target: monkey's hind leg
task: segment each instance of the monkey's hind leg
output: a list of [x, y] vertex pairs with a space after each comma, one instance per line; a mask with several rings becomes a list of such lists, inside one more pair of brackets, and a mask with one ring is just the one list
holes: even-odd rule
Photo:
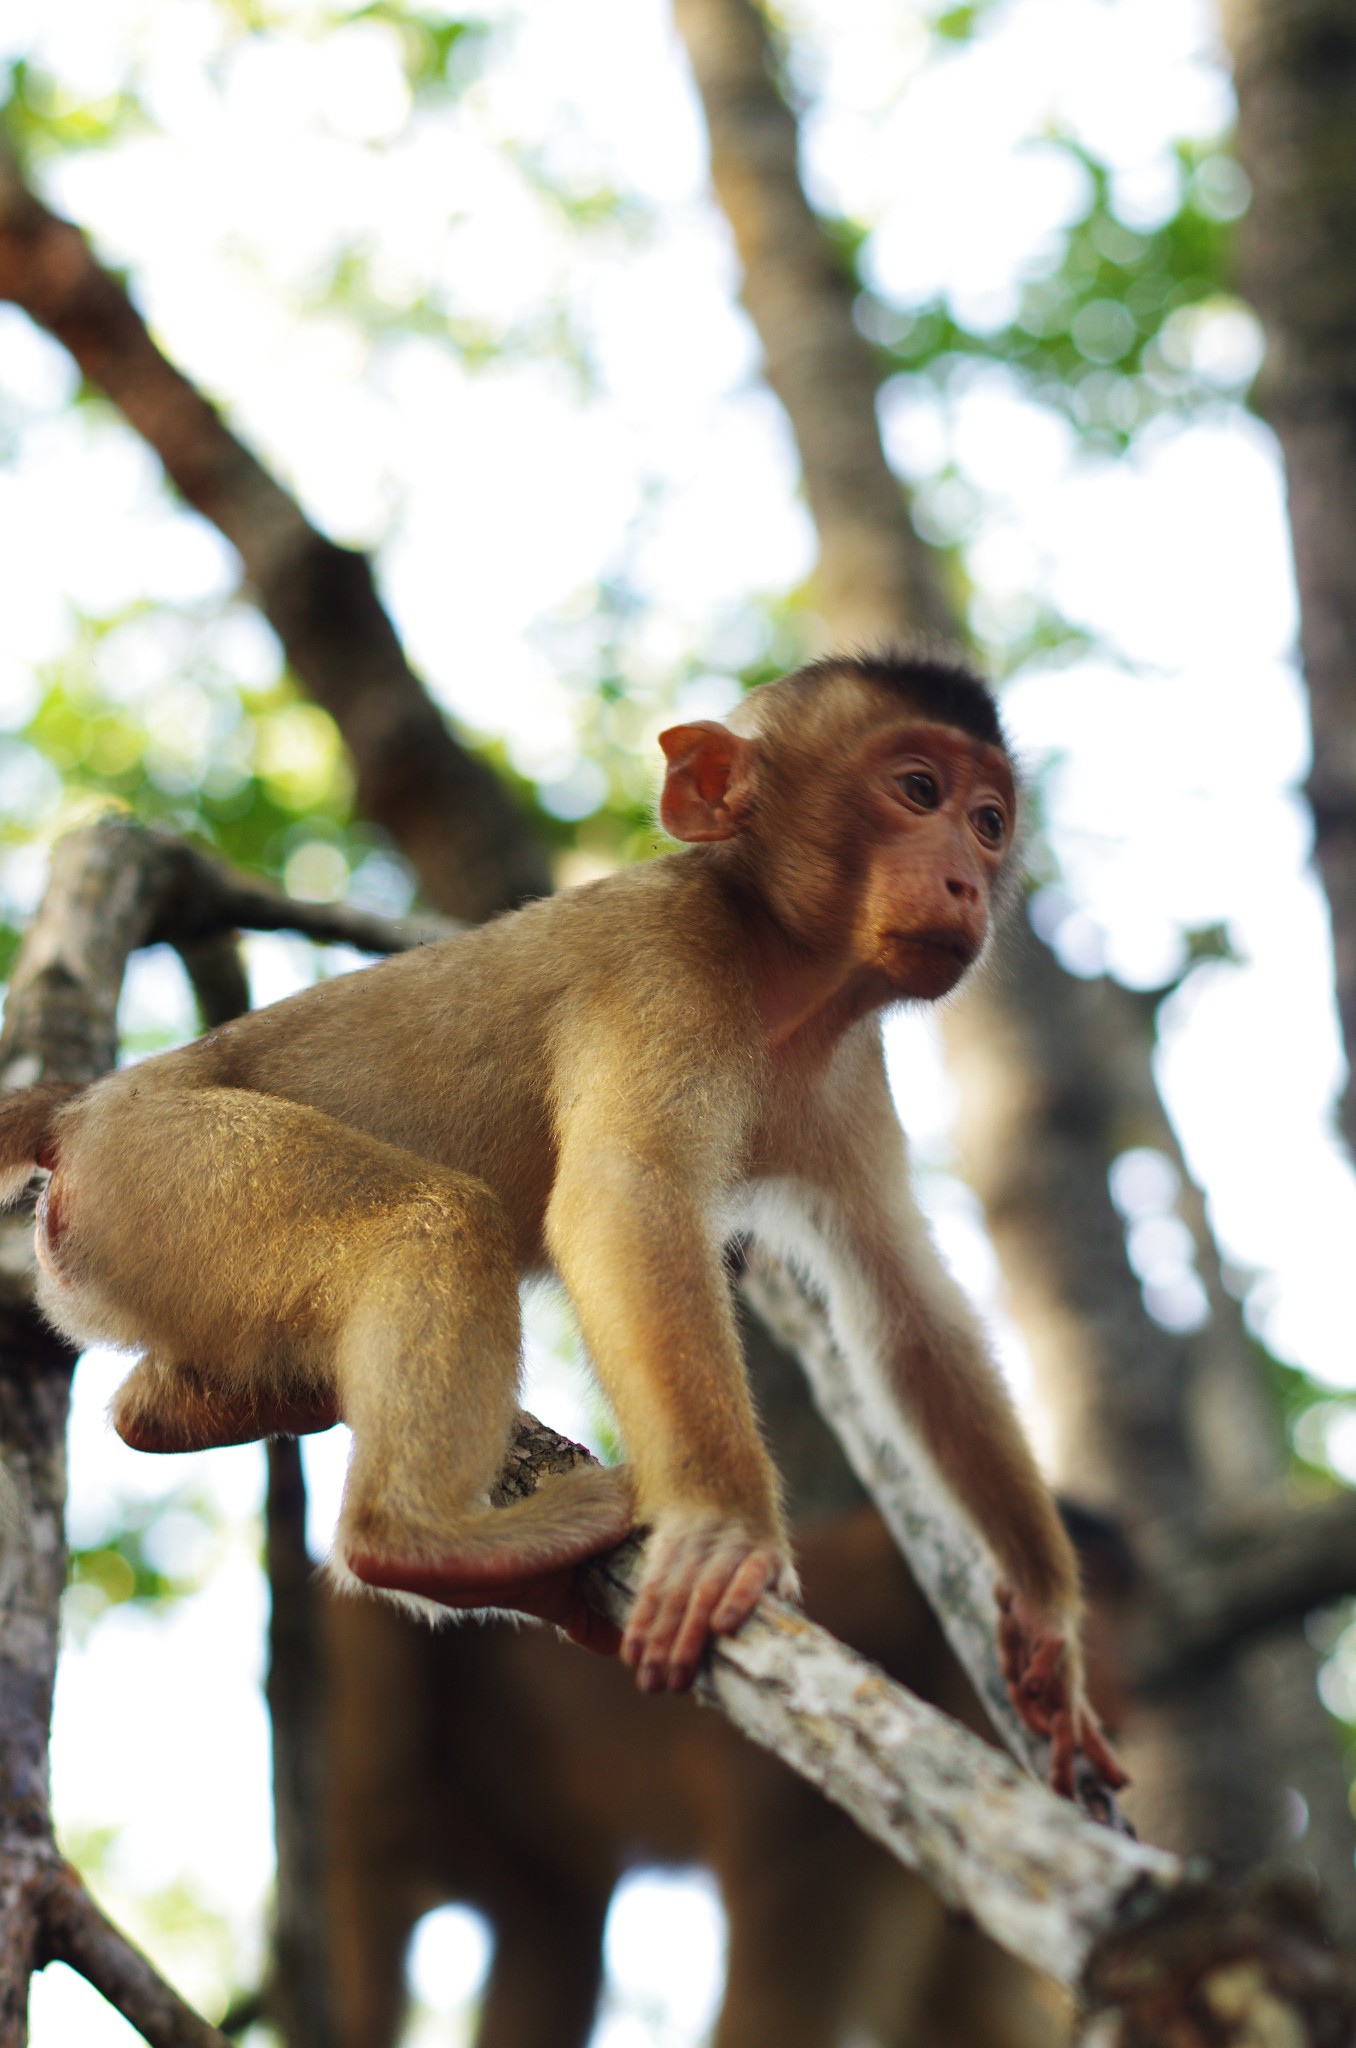
[[491, 1191], [471, 1179], [445, 1174], [432, 1200], [427, 1185], [398, 1219], [386, 1218], [356, 1279], [334, 1357], [341, 1409], [355, 1439], [331, 1573], [341, 1585], [353, 1581], [453, 1608], [509, 1608], [551, 1620], [594, 1648], [615, 1648], [615, 1633], [586, 1609], [576, 1583], [577, 1565], [620, 1541], [636, 1521], [628, 1481], [621, 1472], [588, 1466], [548, 1478], [526, 1501], [492, 1509], [488, 1497], [503, 1465], [515, 1414], [520, 1333], [516, 1270], [507, 1220]]

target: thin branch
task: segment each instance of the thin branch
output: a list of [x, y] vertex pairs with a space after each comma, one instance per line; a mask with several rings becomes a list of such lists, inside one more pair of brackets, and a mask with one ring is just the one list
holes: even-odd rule
[[329, 1682], [317, 1577], [306, 1547], [306, 1496], [299, 1442], [283, 1437], [269, 1442], [266, 1511], [267, 1566], [271, 1595], [267, 1697], [273, 1737], [273, 1783], [277, 1869], [270, 2009], [289, 2048], [335, 2048], [339, 2035], [334, 2002], [326, 1892], [329, 1851], [326, 1822], [327, 1751], [325, 1705]]
[[177, 949], [194, 994], [203, 1031], [212, 1030], [246, 1011], [250, 1005], [250, 989], [244, 961], [236, 933], [232, 930], [226, 930], [214, 936], [181, 942]]
[[466, 926], [452, 919], [392, 919], [340, 903], [318, 903], [305, 901], [232, 878], [206, 860], [196, 856], [200, 869], [217, 877], [215, 889], [204, 897], [204, 908], [225, 927], [233, 925], [259, 931], [292, 931], [320, 942], [344, 944], [363, 952], [382, 956], [417, 948], [454, 935]]
[[[834, 1344], [822, 1306], [787, 1268], [751, 1247], [739, 1284], [740, 1294], [772, 1335], [799, 1359], [817, 1405], [899, 1545], [989, 1717], [1010, 1751], [1040, 1779], [1048, 1778], [1048, 1744], [1035, 1737], [1013, 1707], [999, 1663], [994, 1630], [996, 1565], [971, 1526], [959, 1518], [882, 1388], [865, 1385], [850, 1370]], [[1108, 1794], [1098, 1786], [1097, 1819], [1108, 1818]], [[1083, 1797], [1095, 1796], [1090, 1784]]]
[[45, 1943], [49, 1960], [65, 1962], [83, 1977], [144, 2036], [151, 2048], [230, 2048], [226, 2036], [195, 2013], [162, 1978], [149, 1961], [98, 1909], [75, 1872], [65, 1865], [58, 1873], [48, 1895], [44, 1917]]

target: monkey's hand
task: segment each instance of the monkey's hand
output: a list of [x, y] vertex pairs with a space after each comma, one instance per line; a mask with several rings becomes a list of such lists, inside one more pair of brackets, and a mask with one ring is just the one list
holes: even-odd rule
[[1002, 1669], [1012, 1701], [1025, 1724], [1051, 1741], [1051, 1787], [1064, 1797], [1073, 1797], [1075, 1755], [1081, 1753], [1107, 1786], [1115, 1791], [1129, 1782], [1126, 1774], [1104, 1736], [1097, 1718], [1085, 1696], [1075, 1639], [1055, 1625], [1024, 1597], [1005, 1585], [995, 1589], [999, 1608], [999, 1646]]
[[795, 1597], [798, 1583], [786, 1550], [775, 1538], [756, 1536], [741, 1523], [716, 1510], [658, 1518], [647, 1545], [644, 1572], [622, 1641], [621, 1660], [635, 1671], [641, 1692], [689, 1690], [710, 1636], [734, 1634], [767, 1590]]

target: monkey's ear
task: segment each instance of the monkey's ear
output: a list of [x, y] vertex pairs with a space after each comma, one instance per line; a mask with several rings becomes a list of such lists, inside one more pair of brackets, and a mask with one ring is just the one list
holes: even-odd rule
[[660, 804], [660, 818], [666, 832], [690, 844], [730, 839], [746, 829], [750, 816], [756, 743], [741, 738], [716, 721], [700, 721], [672, 727], [658, 736], [668, 764]]

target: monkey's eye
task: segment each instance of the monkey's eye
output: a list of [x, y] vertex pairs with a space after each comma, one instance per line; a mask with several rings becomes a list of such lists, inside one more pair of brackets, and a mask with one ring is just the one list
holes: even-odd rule
[[973, 822], [980, 837], [988, 845], [996, 847], [1003, 843], [1007, 830], [1007, 820], [1003, 811], [996, 806], [982, 806], [973, 815]]
[[940, 790], [934, 777], [925, 771], [915, 770], [906, 772], [896, 778], [899, 787], [909, 802], [918, 808], [928, 810], [936, 808], [940, 801]]

